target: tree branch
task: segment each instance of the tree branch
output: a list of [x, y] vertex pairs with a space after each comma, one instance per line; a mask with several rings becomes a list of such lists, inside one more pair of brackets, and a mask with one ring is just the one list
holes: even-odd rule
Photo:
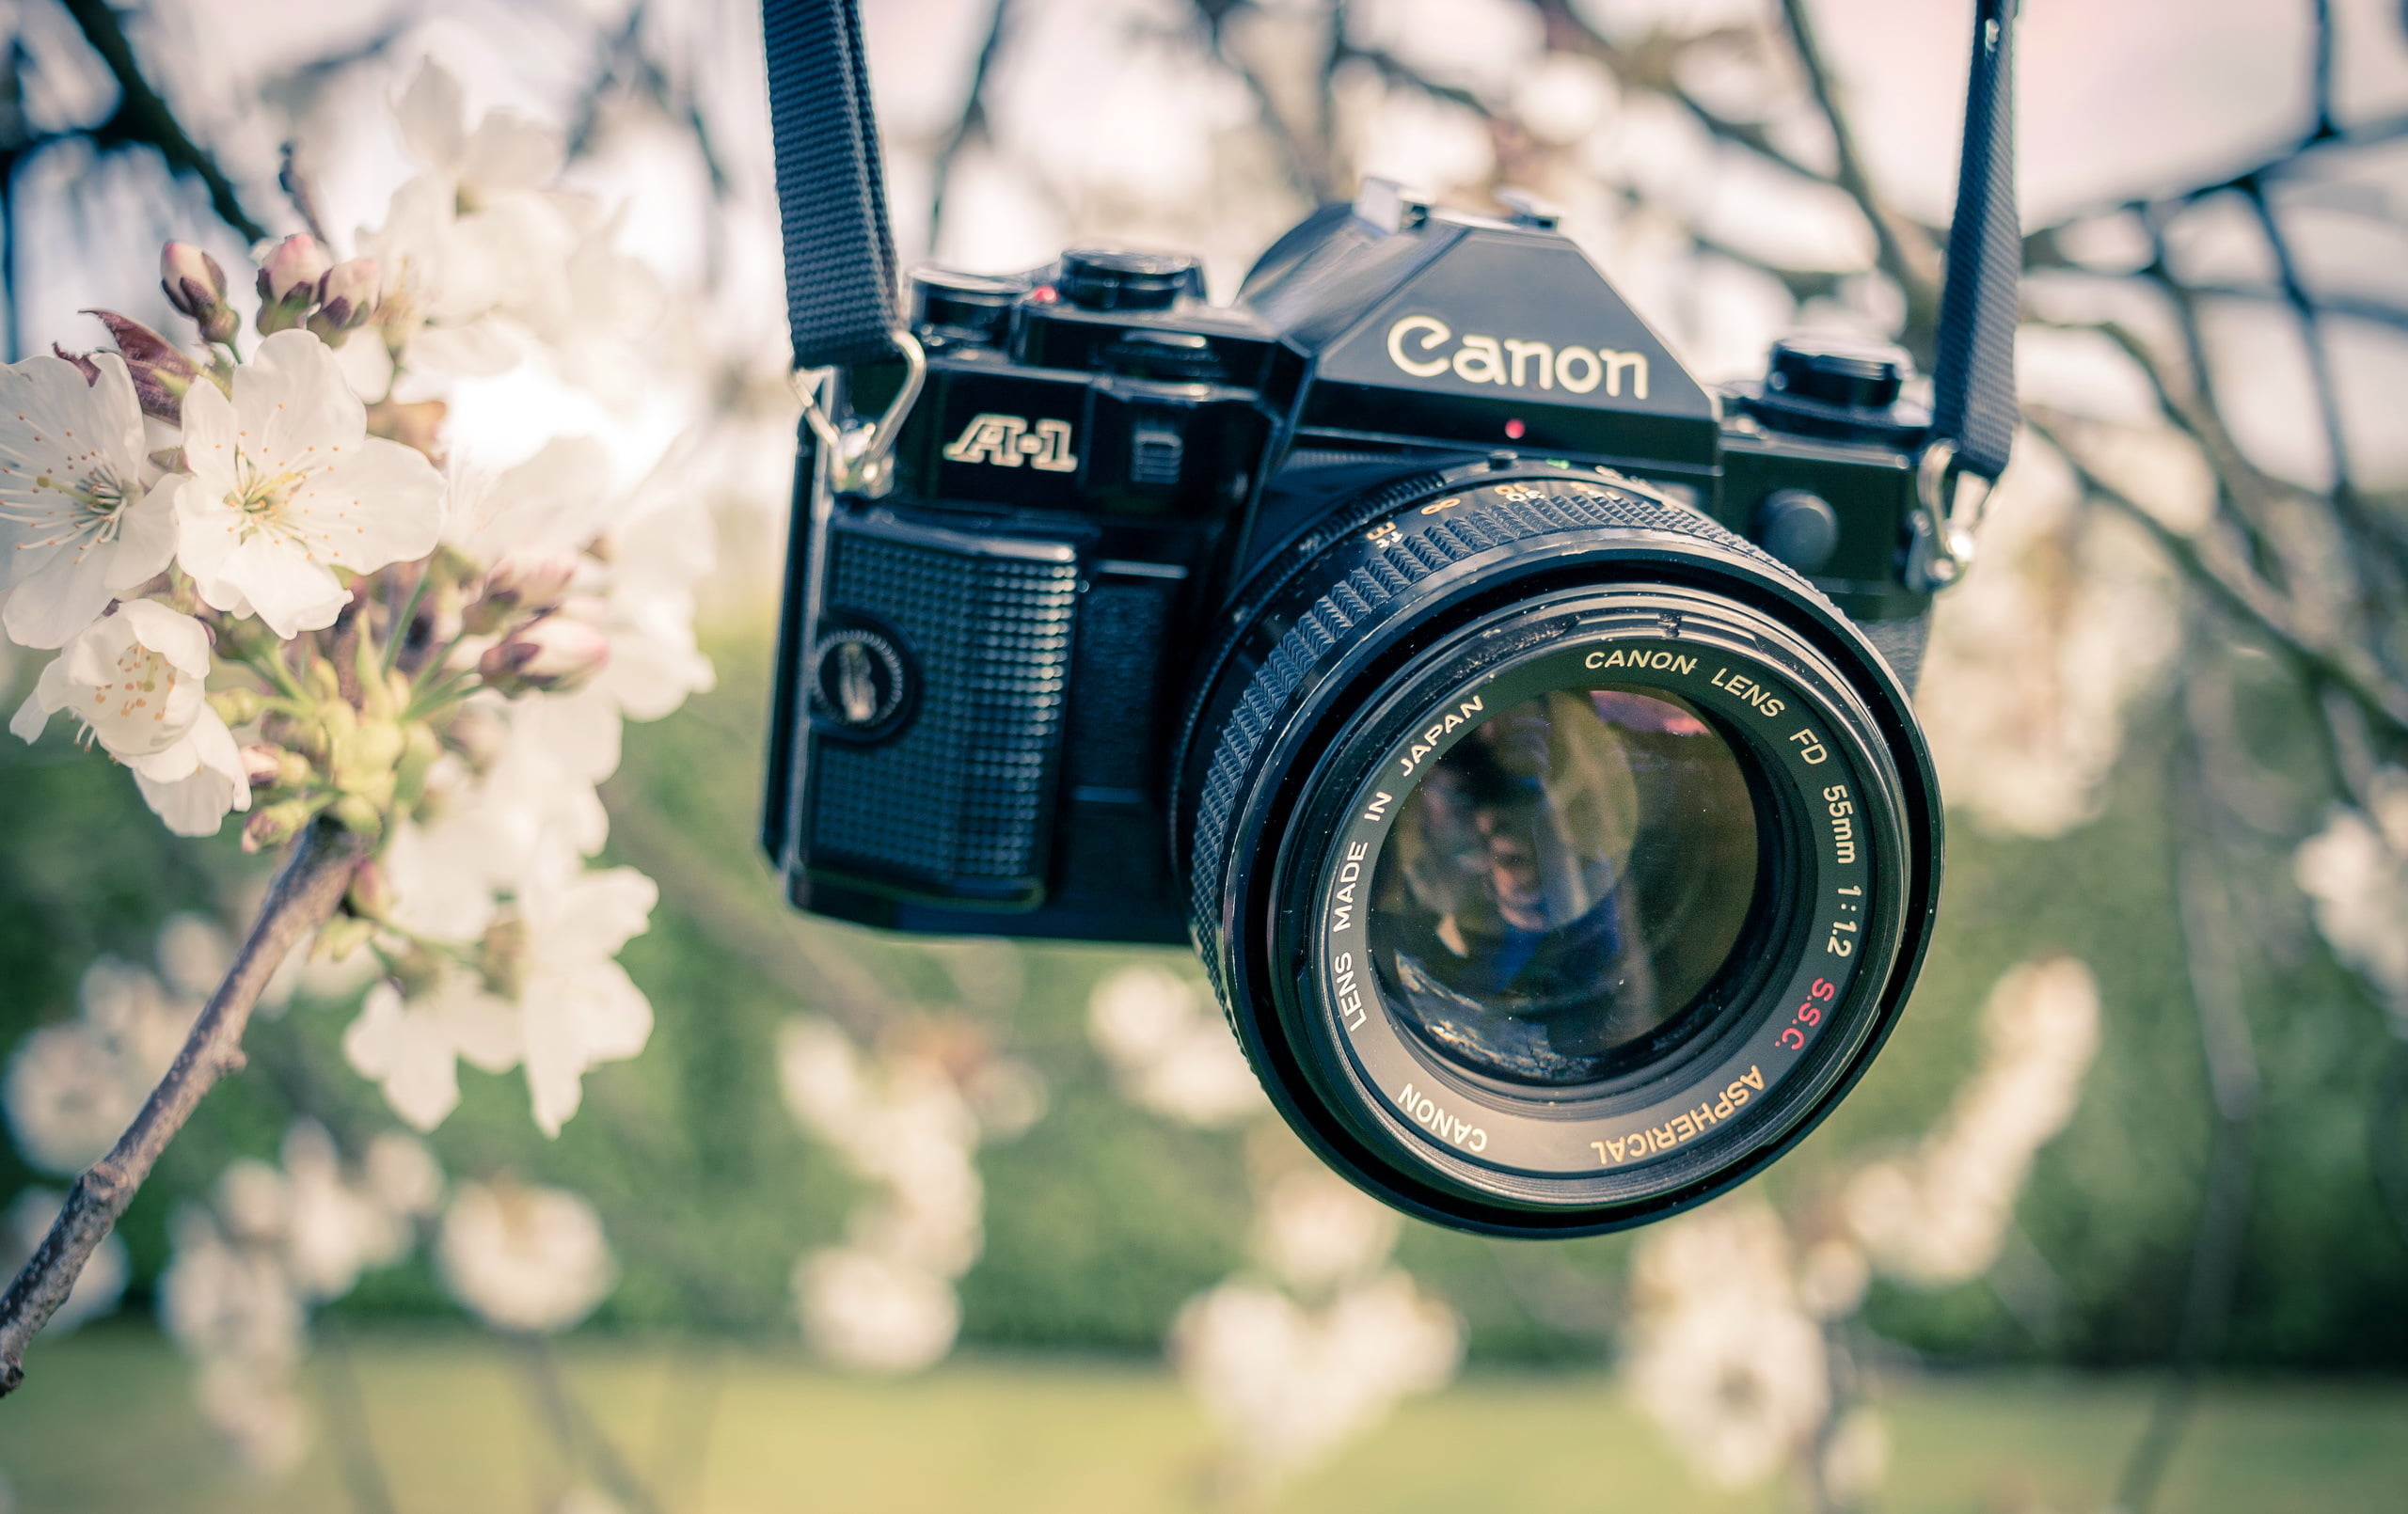
[[647, 1486], [637, 1477], [615, 1444], [571, 1395], [547, 1341], [540, 1335], [514, 1333], [512, 1337], [531, 1389], [567, 1459], [583, 1459], [612, 1498], [635, 1514], [662, 1514], [662, 1506]]
[[1855, 200], [1876, 237], [1879, 266], [1898, 283], [1909, 307], [1909, 332], [1928, 331], [1936, 327], [1939, 297], [1939, 256], [1936, 246], [1917, 229], [1915, 245], [1908, 244], [1909, 224], [1890, 212], [1874, 188], [1838, 98], [1836, 86], [1823, 58], [1802, 0], [1782, 0], [1782, 11], [1812, 94], [1833, 136], [1836, 165], [1835, 183]]
[[958, 155], [972, 137], [988, 138], [990, 125], [984, 98], [994, 64], [1009, 26], [1011, 0], [993, 0], [988, 28], [973, 68], [960, 112], [931, 157], [931, 182], [927, 248], [935, 251], [952, 176]]
[[2026, 411], [2031, 430], [2063, 457], [2086, 495], [2111, 507], [2141, 526], [2184, 574], [2227, 610], [2253, 626], [2315, 680], [2336, 686], [2360, 705], [2393, 741], [2408, 741], [2408, 689], [2390, 683], [2380, 667], [2354, 647], [2327, 645], [2295, 623], [2289, 607], [2276, 591], [2235, 563], [2217, 563], [2209, 548], [2165, 525], [2140, 504], [2092, 472], [2052, 428], [2050, 413], [2036, 407]]
[[198, 1017], [176, 1059], [114, 1148], [77, 1178], [47, 1236], [0, 1300], [0, 1396], [12, 1391], [24, 1381], [23, 1352], [69, 1295], [92, 1252], [113, 1229], [166, 1147], [217, 1080], [245, 1065], [241, 1042], [256, 1001], [286, 956], [332, 915], [366, 846], [349, 832], [323, 820], [301, 836], [218, 987]]
[[194, 176], [207, 188], [214, 213], [247, 240], [256, 243], [269, 233], [245, 211], [234, 185], [210, 154], [191, 138], [169, 106], [148, 81], [116, 11], [103, 0], [59, 0], [120, 87], [120, 99], [115, 113], [91, 134], [98, 140], [146, 144], [158, 150], [172, 170]]
[[[2196, 1402], [2199, 1382], [2228, 1321], [2250, 1206], [2255, 1132], [2261, 1079], [2243, 1001], [2236, 922], [2224, 879], [2234, 860], [2222, 837], [2226, 809], [2212, 752], [2234, 738], [2211, 727], [2226, 713], [2208, 706], [2204, 677], [2194, 673], [2186, 683], [2186, 760], [2178, 764], [2178, 814], [2175, 870], [2178, 929], [2190, 991], [2200, 1031], [2205, 1079], [2215, 1119], [2189, 1280], [2167, 1380], [2120, 1477], [2115, 1507], [2119, 1514], [2147, 1514]], [[2211, 636], [2194, 614], [2190, 637], [2195, 650], [2210, 645]]]

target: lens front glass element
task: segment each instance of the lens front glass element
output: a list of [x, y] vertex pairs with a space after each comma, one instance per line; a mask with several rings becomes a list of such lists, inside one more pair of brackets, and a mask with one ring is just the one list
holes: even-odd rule
[[1740, 936], [1757, 892], [1758, 823], [1750, 785], [1733, 748], [1693, 706], [1660, 690], [1601, 687], [1553, 691], [1498, 711], [1433, 763], [1403, 804], [1376, 871], [1368, 939], [1390, 1012], [1432, 1050], [1465, 1070], [1527, 1083], [1562, 1086], [1608, 1075], [1627, 1051], [1651, 1045], [1718, 976]]

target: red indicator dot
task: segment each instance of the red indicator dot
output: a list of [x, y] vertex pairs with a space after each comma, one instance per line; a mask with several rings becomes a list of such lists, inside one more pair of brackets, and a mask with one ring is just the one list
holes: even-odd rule
[[1055, 303], [1058, 299], [1058, 292], [1051, 284], [1038, 286], [1031, 292], [1030, 299], [1035, 303]]
[[1513, 418], [1506, 421], [1503, 434], [1510, 439], [1517, 440], [1523, 437], [1527, 429], [1524, 421], [1518, 418]]

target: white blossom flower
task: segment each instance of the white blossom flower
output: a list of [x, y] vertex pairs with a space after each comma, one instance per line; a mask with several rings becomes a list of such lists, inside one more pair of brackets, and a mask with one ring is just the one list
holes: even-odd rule
[[444, 1283], [456, 1300], [494, 1329], [549, 1333], [568, 1329], [591, 1314], [615, 1285], [615, 1269], [597, 1213], [583, 1198], [563, 1190], [513, 1185], [463, 1184], [446, 1211], [436, 1254]]
[[309, 1419], [289, 1365], [256, 1362], [233, 1355], [204, 1358], [194, 1389], [202, 1418], [252, 1473], [268, 1481], [278, 1481], [295, 1471], [306, 1454], [309, 1443]]
[[1304, 1470], [1380, 1420], [1404, 1396], [1435, 1390], [1450, 1380], [1461, 1359], [1462, 1326], [1448, 1308], [1423, 1295], [1404, 1273], [1390, 1270], [1348, 1288], [1323, 1309], [1311, 1311], [1272, 1288], [1246, 1283], [1227, 1283], [1187, 1301], [1173, 1326], [1169, 1348], [1179, 1374], [1234, 1445], [1245, 1470], [1266, 1482]]
[[1862, 1506], [1877, 1492], [1889, 1470], [1891, 1447], [1887, 1426], [1879, 1414], [1861, 1406], [1846, 1413], [1830, 1432], [1822, 1454], [1820, 1471], [1823, 1491], [1841, 1507]]
[[673, 454], [632, 494], [613, 489], [607, 449], [589, 437], [556, 438], [531, 459], [479, 487], [465, 488], [448, 538], [499, 575], [537, 566], [555, 572], [565, 565], [584, 620], [601, 630], [608, 641], [607, 656], [583, 688], [547, 702], [549, 723], [567, 751], [591, 752], [602, 777], [616, 766], [619, 721], [658, 719], [713, 684], [713, 670], [693, 636], [694, 586], [713, 566], [711, 522], [689, 479], [690, 459]]
[[470, 723], [491, 734], [480, 771], [450, 755], [438, 762], [417, 814], [396, 826], [382, 860], [396, 899], [390, 917], [396, 926], [413, 935], [453, 943], [474, 941], [495, 916], [495, 893], [514, 891], [524, 875], [555, 876], [571, 873], [604, 845], [609, 821], [595, 787], [618, 763], [618, 719], [603, 707], [599, 727], [559, 699], [531, 695], [509, 702], [483, 693], [463, 707], [454, 733]]
[[[54, 1333], [71, 1331], [83, 1322], [112, 1313], [121, 1299], [131, 1270], [123, 1239], [113, 1232], [92, 1252], [73, 1282], [68, 1299], [55, 1310], [44, 1329]], [[0, 1217], [0, 1268], [10, 1277], [20, 1270], [47, 1235], [63, 1205], [64, 1195], [55, 1190], [35, 1187], [22, 1191]]]
[[405, 368], [463, 375], [492, 374], [510, 367], [531, 341], [552, 349], [559, 371], [590, 389], [619, 399], [638, 388], [643, 372], [626, 344], [659, 319], [658, 286], [642, 265], [611, 250], [616, 227], [589, 197], [551, 188], [565, 155], [559, 133], [505, 111], [490, 112], [472, 128], [467, 125], [459, 86], [432, 59], [422, 65], [395, 103], [397, 122], [411, 154], [427, 169], [396, 191], [382, 228], [362, 229], [360, 246], [385, 273], [379, 319]]
[[41, 1027], [26, 1036], [10, 1058], [6, 1083], [6, 1108], [15, 1147], [32, 1166], [60, 1175], [77, 1173], [106, 1153], [138, 1111], [146, 1092], [130, 1086], [115, 1055], [87, 1025], [72, 1021]]
[[1190, 980], [1161, 967], [1136, 966], [1120, 970], [1098, 985], [1089, 1001], [1089, 1035], [1112, 1067], [1125, 1095], [1154, 1112], [1205, 1128], [1225, 1128], [1257, 1116], [1268, 1108], [1259, 1084], [1209, 996]]
[[256, 614], [283, 638], [331, 624], [350, 595], [331, 570], [362, 572], [423, 556], [436, 544], [442, 521], [442, 481], [425, 457], [405, 446], [366, 434], [364, 408], [346, 385], [332, 353], [314, 333], [293, 329], [269, 336], [236, 372], [230, 400], [209, 385], [195, 385], [183, 404], [185, 476], [177, 490], [178, 557], [208, 604], [220, 610]]
[[581, 1077], [595, 1066], [639, 1054], [649, 1037], [653, 1023], [651, 1005], [614, 957], [627, 940], [645, 930], [659, 891], [650, 879], [630, 868], [527, 879], [515, 900], [527, 935], [527, 954], [518, 1002], [522, 1017], [526, 1070], [537, 1124], [552, 1136], [581, 1104]]
[[170, 998], [146, 970], [103, 956], [88, 966], [78, 986], [79, 1017], [39, 1029], [24, 1038], [11, 1058], [5, 1082], [6, 1112], [18, 1149], [32, 1165], [63, 1175], [79, 1172], [110, 1149], [176, 1055], [200, 1005], [198, 1000]]
[[1815, 1322], [1797, 1309], [1742, 1292], [1717, 1301], [1694, 1301], [1641, 1319], [1635, 1328], [1624, 1366], [1632, 1394], [1689, 1460], [1714, 1483], [1736, 1488], [1761, 1479], [1798, 1451], [1823, 1422], [1829, 1401], [1828, 1365], [1822, 1335]]
[[1951, 805], [1999, 833], [2047, 837], [2060, 834], [2094, 817], [2122, 741], [2124, 705], [2154, 684], [2177, 648], [2177, 623], [2170, 571], [2132, 524], [2086, 507], [2061, 463], [2043, 448], [2026, 447], [1988, 512], [1982, 533], [1982, 568], [1939, 602], [1916, 699]]
[[232, 960], [233, 945], [223, 927], [208, 917], [189, 910], [170, 914], [158, 930], [154, 949], [161, 982], [169, 992], [187, 1000], [205, 1001], [218, 986]]
[[817, 1251], [798, 1261], [792, 1281], [803, 1331], [813, 1348], [835, 1364], [851, 1369], [901, 1376], [926, 1369], [949, 1352], [959, 1326], [959, 1307], [949, 1279], [891, 1255], [847, 1248]]
[[791, 1278], [806, 1338], [825, 1358], [850, 1369], [895, 1374], [922, 1370], [949, 1351], [958, 1328], [959, 1309], [952, 1285], [975, 1261], [983, 1241], [983, 1186], [974, 1162], [975, 1148], [988, 1132], [956, 1072], [933, 1056], [912, 1052], [868, 1058], [834, 1025], [798, 1017], [783, 1027], [778, 1047], [782, 1091], [798, 1123], [836, 1148], [852, 1169], [877, 1186], [849, 1217], [847, 1245], [805, 1254]]
[[146, 800], [179, 835], [212, 835], [229, 811], [248, 809], [249, 784], [239, 750], [222, 718], [207, 704], [204, 682], [210, 668], [209, 634], [198, 621], [150, 600], [127, 601], [77, 635], [47, 668], [9, 724], [12, 733], [30, 742], [58, 709], [70, 710], [110, 754], [132, 768]]
[[[247, 1241], [229, 1235], [204, 1207], [188, 1203], [179, 1208], [170, 1223], [175, 1254], [159, 1285], [159, 1315], [167, 1334], [200, 1366], [194, 1390], [204, 1419], [252, 1470], [275, 1478], [290, 1472], [306, 1447], [309, 1434], [292, 1380], [304, 1348], [305, 1301], [278, 1255], [274, 1236]], [[276, 1186], [270, 1181], [249, 1185], [263, 1191]]]
[[1337, 1288], [1377, 1269], [1387, 1258], [1401, 1230], [1400, 1216], [1322, 1167], [1298, 1167], [1276, 1177], [1258, 1205], [1250, 1248], [1254, 1255], [1290, 1286], [1314, 1294]]
[[420, 1131], [435, 1129], [458, 1103], [457, 1062], [464, 1058], [484, 1071], [499, 1073], [516, 1065], [521, 1054], [521, 1027], [515, 1008], [488, 992], [471, 971], [447, 965], [429, 990], [410, 1001], [389, 981], [380, 981], [368, 991], [360, 1014], [345, 1033], [342, 1048], [356, 1071], [379, 1084], [395, 1112]]
[[958, 1277], [974, 1261], [983, 1240], [983, 1186], [973, 1159], [982, 1126], [960, 1090], [942, 1067], [924, 1058], [901, 1055], [869, 1065], [840, 1030], [823, 1021], [795, 1019], [782, 1029], [779, 1048], [782, 1086], [789, 1110], [802, 1126], [839, 1150], [855, 1172], [880, 1186], [854, 1215], [849, 1229], [852, 1247], [943, 1282]]
[[445, 1179], [440, 1164], [423, 1142], [389, 1130], [372, 1139], [362, 1164], [365, 1188], [388, 1213], [414, 1220], [434, 1215], [442, 1200]]
[[1999, 980], [1984, 1008], [1984, 1062], [1936, 1128], [1911, 1155], [1871, 1163], [1852, 1178], [1846, 1192], [1846, 1220], [1877, 1268], [1911, 1283], [1940, 1286], [1983, 1275], [1996, 1259], [2035, 1154], [2070, 1120], [2099, 1038], [2099, 1001], [2095, 980], [2086, 966], [2069, 956], [2025, 962]]
[[1632, 1315], [1622, 1365], [1627, 1387], [1677, 1447], [1709, 1480], [1733, 1488], [1757, 1480], [1801, 1449], [1820, 1427], [1829, 1407], [1829, 1368], [1820, 1327], [1805, 1309], [1795, 1281], [1795, 1256], [1780, 1220], [1761, 1200], [1743, 1195], [1728, 1198], [1647, 1230], [1633, 1252], [1630, 1285]]
[[289, 1128], [280, 1153], [288, 1184], [287, 1216], [283, 1240], [286, 1266], [304, 1296], [321, 1300], [338, 1298], [350, 1292], [363, 1270], [392, 1265], [408, 1253], [413, 1238], [406, 1212], [388, 1208], [372, 1188], [353, 1182], [343, 1172], [331, 1137], [314, 1122], [301, 1120]]
[[565, 142], [558, 131], [509, 110], [489, 111], [472, 129], [466, 122], [463, 92], [454, 75], [430, 56], [421, 62], [396, 101], [393, 111], [406, 149], [419, 164], [449, 183], [456, 199], [475, 209], [511, 195], [544, 190], [558, 178], [565, 160]]
[[7, 591], [0, 624], [18, 643], [38, 648], [60, 647], [90, 624], [113, 599], [166, 569], [176, 542], [170, 490], [150, 484], [144, 420], [125, 362], [114, 354], [99, 354], [88, 359], [100, 372], [90, 384], [73, 364], [42, 355], [0, 369], [0, 591]]
[[203, 1207], [189, 1202], [179, 1208], [171, 1223], [175, 1254], [160, 1283], [160, 1319], [169, 1334], [187, 1352], [201, 1359], [232, 1358], [266, 1365], [290, 1367], [302, 1354], [305, 1311], [302, 1296], [272, 1250], [235, 1243]]
[[[657, 282], [642, 265], [611, 250], [617, 226], [589, 197], [551, 190], [565, 160], [565, 142], [560, 132], [507, 110], [493, 110], [468, 127], [460, 86], [432, 59], [422, 65], [396, 103], [396, 119], [411, 155], [428, 170], [424, 178], [448, 189], [455, 214], [450, 229], [452, 269], [467, 264], [467, 288], [554, 352], [562, 371], [588, 388], [615, 399], [628, 396], [643, 376], [625, 343], [657, 320], [662, 301]], [[439, 348], [429, 355], [438, 366], [453, 355]]]
[[2376, 777], [2368, 811], [2337, 807], [2321, 830], [2301, 845], [2294, 857], [2294, 878], [2312, 902], [2317, 926], [2339, 957], [2364, 974], [2385, 999], [2397, 1032], [2408, 1036], [2408, 770], [2385, 768]]
[[116, 1053], [124, 1078], [146, 1093], [166, 1074], [182, 1047], [207, 997], [176, 985], [166, 985], [142, 969], [104, 955], [88, 966], [78, 984], [78, 1002], [80, 1017]]
[[[463, 1058], [489, 1073], [524, 1065], [537, 1124], [554, 1136], [581, 1104], [581, 1076], [598, 1065], [637, 1055], [649, 1038], [653, 1018], [649, 1001], [614, 959], [626, 941], [645, 929], [658, 889], [633, 869], [568, 872], [541, 868], [516, 880], [511, 916], [487, 927], [488, 947], [505, 952], [508, 982], [497, 985], [463, 968], [446, 967], [418, 999], [405, 1001], [390, 983], [372, 987], [343, 1044], [355, 1068], [381, 1084], [397, 1112], [419, 1129], [432, 1129], [456, 1106], [458, 1095], [455, 1062]], [[394, 879], [406, 901], [428, 880], [405, 850]], [[477, 912], [491, 915], [491, 895], [481, 883], [472, 894]]]

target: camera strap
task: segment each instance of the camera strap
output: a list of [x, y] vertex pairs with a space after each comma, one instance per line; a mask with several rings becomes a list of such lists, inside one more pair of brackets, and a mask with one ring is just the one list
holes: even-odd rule
[[1956, 202], [1947, 248], [1947, 269], [1936, 338], [1934, 434], [1952, 442], [1959, 468], [1994, 481], [2007, 465], [2020, 419], [2013, 366], [2022, 246], [2016, 202], [2011, 7], [2006, 0], [1979, 0]]
[[[877, 491], [895, 435], [919, 389], [925, 358], [898, 317], [896, 271], [858, 0], [763, 0], [764, 38], [796, 382], [807, 419], [836, 468], [838, 488]], [[840, 375], [855, 366], [899, 360], [908, 366], [904, 385], [881, 419], [867, 427], [850, 425]], [[835, 370], [840, 381], [830, 383], [814, 370]]]
[[1918, 473], [1919, 500], [1906, 570], [1908, 587], [1928, 593], [1957, 581], [1972, 562], [1974, 536], [1989, 490], [2007, 465], [2020, 419], [2014, 364], [2022, 247], [2015, 183], [2013, 29], [2017, 0], [1977, 0], [1957, 188], [1949, 237], [1933, 368], [1934, 419]]

